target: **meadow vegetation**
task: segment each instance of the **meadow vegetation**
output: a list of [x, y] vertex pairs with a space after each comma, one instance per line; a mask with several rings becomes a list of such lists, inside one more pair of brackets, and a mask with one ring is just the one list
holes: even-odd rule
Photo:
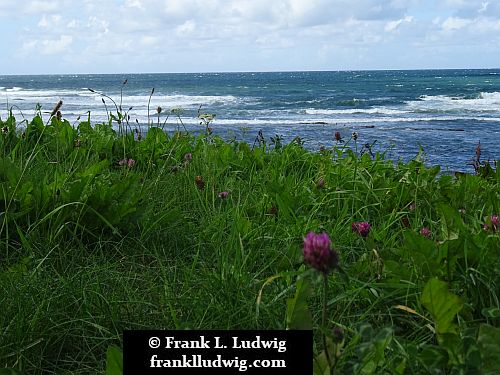
[[358, 135], [335, 134], [336, 146], [308, 152], [300, 139], [285, 145], [276, 136], [269, 142], [261, 132], [254, 145], [221, 138], [210, 133], [214, 115], [200, 114], [200, 134], [189, 133], [178, 127], [167, 133], [160, 121], [161, 107], [143, 137], [132, 128], [118, 106], [107, 123], [91, 124], [91, 118], [72, 125], [56, 111], [46, 120], [40, 110], [31, 120], [17, 121], [12, 112], [0, 124], [0, 374], [93, 374], [105, 372], [107, 357], [119, 356], [123, 329], [314, 329], [314, 374], [500, 374], [500, 222], [500, 169], [476, 160], [476, 174], [443, 175], [438, 167], [427, 167], [419, 156], [407, 163], [386, 160], [383, 153], [358, 152]]

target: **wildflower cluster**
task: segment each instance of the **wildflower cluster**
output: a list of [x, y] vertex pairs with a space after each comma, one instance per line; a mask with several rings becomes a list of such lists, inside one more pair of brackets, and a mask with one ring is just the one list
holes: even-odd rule
[[118, 163], [119, 166], [128, 166], [126, 167], [131, 168], [135, 165], [136, 161], [133, 159], [128, 159], [127, 158], [120, 160]]
[[486, 230], [490, 230], [490, 229], [494, 232], [498, 231], [500, 227], [500, 219], [498, 215], [492, 215], [488, 218], [487, 218], [486, 222], [483, 226], [483, 229]]

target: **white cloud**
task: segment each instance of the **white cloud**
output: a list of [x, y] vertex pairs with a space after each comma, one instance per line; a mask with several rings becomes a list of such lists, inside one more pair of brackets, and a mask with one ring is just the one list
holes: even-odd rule
[[40, 53], [44, 55], [50, 55], [67, 53], [69, 48], [73, 42], [73, 37], [68, 35], [62, 35], [57, 39], [35, 39], [29, 40], [24, 42], [22, 46], [22, 51], [25, 53], [31, 53], [35, 51]]
[[141, 44], [148, 46], [153, 46], [158, 44], [162, 41], [161, 40], [160, 38], [156, 36], [147, 35], [142, 37], [141, 38]]
[[[143, 69], [142, 61], [147, 61], [161, 69], [173, 70], [196, 69], [238, 70], [255, 66], [297, 67], [332, 68], [349, 66], [348, 58], [360, 65], [364, 60], [366, 69], [379, 58], [377, 68], [395, 61], [387, 56], [413, 56], [415, 61], [431, 61], [439, 49], [442, 61], [453, 48], [454, 64], [457, 50], [464, 44], [473, 45], [479, 50], [500, 40], [500, 0], [336, 0], [82, 0], [77, 2], [66, 0], [28, 0], [19, 5], [7, 0], [0, 0], [0, 30], [16, 36], [8, 49], [4, 49], [4, 55], [15, 55], [16, 44], [19, 51], [40, 50], [40, 64], [51, 54], [65, 53], [69, 48], [83, 52], [77, 61], [95, 72], [100, 67], [95, 61], [120, 61], [119, 67], [136, 71]], [[71, 70], [72, 59], [68, 58], [67, 69]]]
[[[470, 28], [474, 31], [481, 34], [486, 34], [486, 38], [493, 38], [492, 31], [500, 31], [500, 19], [478, 18], [472, 23]], [[500, 39], [500, 35], [496, 34], [496, 39]]]
[[49, 16], [43, 15], [39, 22], [38, 22], [37, 26], [42, 28], [46, 28], [58, 26], [60, 24], [62, 17], [60, 14], [56, 14]]
[[256, 37], [255, 43], [259, 46], [259, 48], [275, 50], [280, 49], [284, 49], [293, 48], [294, 44], [292, 39], [282, 37], [278, 34], [271, 34], [267, 35]]
[[403, 22], [407, 23], [411, 23], [413, 21], [413, 17], [411, 16], [407, 16], [403, 18], [398, 20], [387, 22], [384, 29], [388, 32], [391, 32], [399, 28], [399, 27]]
[[462, 7], [466, 5], [472, 1], [468, 0], [445, 0], [446, 5], [450, 6], [451, 7]]
[[27, 15], [42, 15], [46, 14], [63, 13], [72, 7], [74, 8], [74, 1], [66, 0], [36, 0], [22, 1], [0, 0], [0, 17], [7, 16], [17, 18], [25, 17]]
[[187, 20], [187, 21], [183, 23], [183, 24], [176, 27], [176, 33], [181, 36], [188, 36], [194, 33], [196, 29], [196, 22], [192, 20]]
[[29, 14], [33, 14], [52, 13], [61, 10], [62, 6], [61, 1], [45, 1], [36, 0], [32, 1], [28, 1], [23, 8], [24, 12]]
[[68, 35], [61, 35], [60, 39], [52, 40], [43, 40], [41, 43], [43, 47], [42, 52], [49, 55], [54, 54], [66, 52], [67, 48], [73, 43], [73, 37]]
[[489, 3], [490, 2], [483, 2], [482, 4], [481, 2], [481, 7], [478, 11], [478, 13], [482, 13], [486, 11], [488, 7]]
[[473, 22], [469, 19], [460, 18], [456, 17], [448, 17], [442, 24], [442, 26], [443, 30], [448, 31], [452, 31], [461, 29], [467, 26]]
[[141, 1], [139, 0], [126, 0], [125, 3], [125, 7], [132, 8], [136, 8], [142, 10], [144, 10], [144, 7]]
[[87, 26], [92, 32], [97, 33], [105, 34], [109, 32], [109, 28], [110, 24], [107, 20], [94, 16], [90, 16], [88, 19]]
[[66, 26], [69, 29], [77, 29], [80, 25], [79, 21], [75, 19], [73, 19], [67, 23]]

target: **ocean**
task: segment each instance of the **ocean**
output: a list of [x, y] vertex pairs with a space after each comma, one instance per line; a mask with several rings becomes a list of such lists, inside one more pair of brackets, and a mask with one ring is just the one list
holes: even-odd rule
[[[107, 121], [107, 111], [114, 112], [114, 104], [100, 93], [110, 97], [130, 115], [130, 128], [146, 132], [148, 124], [148, 102], [153, 88], [154, 93], [149, 104], [149, 120], [158, 125], [157, 107], [161, 107], [159, 122], [169, 133], [183, 126], [192, 132], [203, 131], [197, 113], [209, 113], [217, 115], [210, 125], [214, 133], [228, 139], [234, 138], [253, 143], [260, 130], [268, 142], [278, 134], [286, 144], [298, 136], [304, 141], [304, 147], [314, 150], [335, 145], [334, 135], [337, 130], [346, 141], [354, 131], [358, 134], [357, 146], [360, 150], [364, 144], [371, 144], [373, 152], [386, 152], [386, 158], [407, 161], [415, 157], [423, 147], [426, 165], [440, 165], [443, 172], [463, 171], [474, 172], [469, 164], [474, 156], [477, 144], [481, 142], [482, 160], [500, 160], [500, 69], [481, 70], [358, 71], [306, 72], [154, 74], [0, 76], [0, 118], [5, 119], [10, 108], [19, 122], [24, 118], [31, 120], [38, 103], [47, 117], [59, 100], [63, 100], [62, 115], [72, 124], [86, 120], [89, 112], [93, 123]], [[181, 122], [172, 110], [177, 113], [182, 109]]]

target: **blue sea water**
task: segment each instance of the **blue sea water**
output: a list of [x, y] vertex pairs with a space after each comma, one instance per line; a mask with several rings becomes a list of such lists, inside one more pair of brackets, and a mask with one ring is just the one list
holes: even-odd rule
[[130, 115], [130, 126], [146, 132], [148, 120], [148, 102], [153, 87], [154, 93], [149, 104], [149, 119], [157, 124], [157, 106], [162, 108], [159, 121], [167, 131], [173, 131], [181, 125], [177, 117], [170, 113], [171, 109], [182, 109], [182, 124], [192, 131], [202, 130], [197, 111], [216, 114], [215, 119], [211, 125], [215, 133], [227, 138], [235, 138], [252, 143], [261, 129], [268, 142], [271, 136], [281, 135], [286, 143], [299, 135], [305, 143], [305, 147], [314, 150], [335, 145], [334, 134], [337, 130], [347, 140], [354, 131], [358, 133], [358, 146], [374, 142], [373, 151], [385, 152], [388, 158], [407, 161], [418, 154], [420, 147], [424, 148], [427, 165], [440, 165], [443, 171], [474, 171], [469, 164], [475, 153], [476, 145], [481, 142], [482, 160], [496, 160], [500, 158], [500, 69], [482, 70], [361, 71], [322, 72], [224, 73], [168, 74], [0, 76], [0, 118], [5, 119], [10, 108], [19, 121], [33, 116], [38, 102], [48, 114], [61, 99], [63, 117], [76, 125], [79, 117], [83, 122], [89, 110], [92, 122], [107, 121], [107, 111], [114, 111], [114, 104], [100, 92], [112, 98]]

